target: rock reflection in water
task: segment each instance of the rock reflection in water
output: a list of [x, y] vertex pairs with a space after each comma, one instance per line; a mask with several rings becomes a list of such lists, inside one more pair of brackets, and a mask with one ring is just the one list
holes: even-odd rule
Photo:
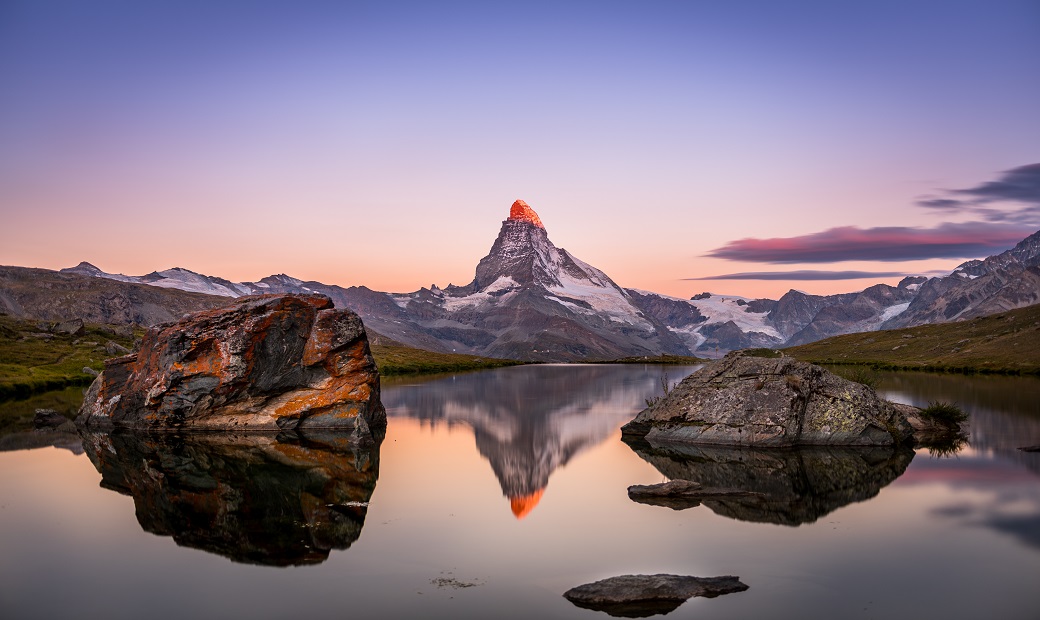
[[719, 515], [744, 521], [796, 526], [813, 522], [843, 506], [872, 498], [883, 488], [903, 474], [914, 456], [914, 451], [906, 447], [805, 447], [794, 449], [759, 449], [710, 446], [652, 446], [643, 440], [628, 443], [636, 453], [670, 479], [690, 480], [705, 487], [747, 492], [748, 494], [692, 500], [687, 507], [703, 504]]
[[199, 433], [189, 435], [117, 433], [88, 433], [83, 437], [87, 454], [102, 476], [101, 486], [133, 497], [138, 520], [145, 532], [172, 537], [178, 545], [200, 549], [244, 563], [279, 566], [315, 564], [325, 561], [331, 549], [346, 549], [359, 538], [378, 473], [378, 448], [359, 448], [351, 443], [349, 434], [324, 433], [292, 434], [245, 434]]
[[552, 473], [576, 455], [603, 442], [645, 406], [644, 399], [655, 392], [664, 373], [677, 382], [696, 368], [644, 366], [643, 372], [633, 372], [633, 368], [607, 365], [537, 365], [503, 369], [495, 372], [470, 374], [424, 383], [419, 387], [390, 382], [384, 385], [382, 400], [390, 417], [408, 417], [432, 423], [462, 424], [472, 428], [479, 453], [489, 461], [514, 514], [519, 520], [529, 514], [542, 498]]

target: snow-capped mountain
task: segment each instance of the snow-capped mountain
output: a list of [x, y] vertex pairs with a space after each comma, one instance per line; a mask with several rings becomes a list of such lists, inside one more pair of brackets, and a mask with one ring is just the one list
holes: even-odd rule
[[525, 201], [515, 201], [488, 254], [477, 263], [474, 280], [465, 286], [429, 287], [410, 293], [384, 293], [361, 286], [343, 287], [273, 274], [256, 282], [237, 283], [176, 268], [137, 277], [106, 273], [86, 262], [62, 272], [230, 297], [264, 293], [320, 293], [330, 296], [337, 306], [355, 309], [372, 332], [405, 344], [429, 350], [541, 361], [561, 361], [669, 354], [715, 356], [734, 349], [802, 344], [841, 334], [957, 320], [1040, 303], [1040, 231], [1011, 250], [986, 259], [965, 262], [951, 274], [942, 278], [906, 277], [896, 287], [878, 283], [859, 292], [820, 296], [791, 290], [777, 301], [704, 293], [685, 299], [618, 286], [608, 275], [553, 244], [539, 216]]

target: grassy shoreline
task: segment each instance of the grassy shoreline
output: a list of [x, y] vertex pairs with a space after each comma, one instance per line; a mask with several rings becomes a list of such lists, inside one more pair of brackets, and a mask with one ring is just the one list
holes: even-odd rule
[[969, 320], [899, 329], [842, 335], [804, 345], [783, 349], [784, 353], [811, 363], [871, 367], [877, 370], [896, 370], [970, 374], [1040, 375], [1040, 304]]
[[133, 347], [135, 333], [124, 327], [87, 324], [77, 334], [63, 333], [55, 328], [56, 322], [23, 320], [0, 314], [0, 400], [18, 399], [67, 387], [89, 385], [94, 377], [82, 370], [87, 367], [99, 373], [103, 368], [103, 361]]
[[391, 376], [447, 373], [480, 370], [519, 365], [530, 363], [517, 360], [481, 357], [463, 354], [430, 352], [405, 346], [389, 345], [371, 345], [371, 351], [381, 375]]

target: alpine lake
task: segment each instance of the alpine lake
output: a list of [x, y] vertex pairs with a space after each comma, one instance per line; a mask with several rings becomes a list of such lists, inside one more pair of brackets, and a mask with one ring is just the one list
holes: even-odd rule
[[[878, 393], [891, 400], [923, 406], [932, 401], [955, 402], [970, 415], [969, 441], [933, 450], [856, 449], [750, 450], [702, 448], [668, 452], [622, 442], [619, 429], [668, 383], [678, 382], [696, 367], [637, 365], [532, 365], [450, 376], [383, 379], [383, 400], [389, 419], [380, 447], [360, 450], [338, 435], [214, 434], [175, 435], [22, 433], [5, 435], [0, 445], [0, 616], [6, 618], [608, 618], [604, 612], [577, 607], [561, 595], [576, 586], [619, 575], [668, 573], [701, 577], [736, 575], [749, 589], [712, 598], [691, 598], [667, 614], [671, 618], [851, 618], [1034, 619], [1040, 617], [1040, 454], [1018, 448], [1040, 445], [1040, 378], [881, 372]], [[705, 499], [681, 509], [636, 503], [627, 496], [628, 485], [660, 483], [675, 477], [755, 492], [754, 496]], [[33, 400], [70, 411], [78, 407], [79, 388]], [[34, 406], [9, 401], [3, 408]]]

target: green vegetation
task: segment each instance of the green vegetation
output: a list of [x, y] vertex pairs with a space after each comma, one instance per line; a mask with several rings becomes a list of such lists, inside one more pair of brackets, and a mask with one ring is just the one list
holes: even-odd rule
[[961, 321], [902, 329], [844, 335], [786, 349], [786, 353], [796, 358], [822, 364], [863, 365], [882, 370], [919, 370], [949, 372], [1013, 374], [1040, 374], [1040, 304], [994, 315]]
[[778, 358], [784, 355], [778, 350], [767, 348], [753, 348], [743, 350], [744, 355], [752, 357], [765, 358]]
[[437, 353], [400, 345], [372, 345], [371, 350], [381, 375], [421, 374], [455, 372], [486, 369], [525, 364], [523, 361], [480, 357], [462, 354]]
[[950, 403], [942, 401], [933, 401], [921, 411], [921, 417], [927, 420], [932, 421], [947, 426], [955, 427], [961, 423], [967, 421], [968, 415], [964, 412], [954, 403]]
[[847, 367], [837, 367], [833, 369], [834, 373], [846, 379], [866, 386], [875, 389], [879, 386], [880, 376], [877, 370], [870, 367], [862, 366], [849, 366]]
[[117, 356], [106, 351], [106, 344], [111, 341], [123, 347], [132, 348], [134, 337], [127, 329], [113, 326], [86, 325], [83, 334], [75, 335], [52, 332], [53, 322], [23, 320], [0, 314], [0, 399], [23, 398], [32, 394], [77, 385], [88, 385], [94, 377], [82, 371], [85, 366], [98, 371], [103, 370], [103, 359]]
[[27, 399], [0, 402], [0, 437], [16, 432], [29, 430], [33, 428], [32, 424], [36, 409], [51, 409], [73, 420], [83, 400], [83, 386], [74, 386], [31, 396]]
[[579, 363], [609, 364], [649, 364], [672, 365], [691, 365], [702, 364], [706, 361], [697, 357], [662, 354], [657, 356], [634, 356], [609, 360], [593, 360], [583, 361]]

